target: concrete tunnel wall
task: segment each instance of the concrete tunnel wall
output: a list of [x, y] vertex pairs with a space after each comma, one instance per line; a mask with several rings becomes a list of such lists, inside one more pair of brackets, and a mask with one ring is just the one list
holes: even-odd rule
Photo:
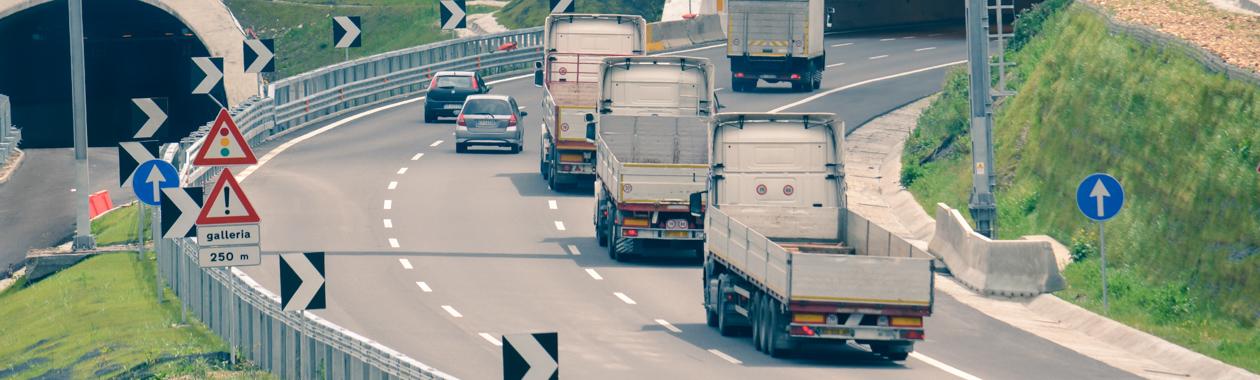
[[[946, 22], [957, 21], [960, 28], [965, 15], [965, 0], [825, 0], [825, 7], [828, 11], [832, 10], [829, 31], [841, 31], [911, 24]], [[1016, 13], [1042, 0], [1014, 0]], [[1004, 18], [1009, 21], [1012, 15], [1009, 11]], [[1008, 3], [1012, 0], [1001, 0]]]
[[[101, 96], [103, 87], [112, 97], [124, 95], [130, 90], [123, 79], [92, 77], [93, 71], [105, 71], [122, 75], [163, 76], [157, 81], [168, 81], [166, 92], [174, 92], [173, 86], [179, 86], [178, 97], [189, 91], [181, 87], [192, 81], [187, 73], [192, 67], [186, 55], [206, 55], [224, 58], [224, 83], [229, 106], [238, 104], [259, 92], [258, 75], [244, 73], [242, 45], [244, 33], [229, 9], [220, 1], [194, 0], [84, 0], [85, 24], [88, 42], [89, 143], [93, 146], [113, 146], [119, 135], [116, 130], [129, 123], [130, 110], [113, 110], [121, 107], [115, 98], [106, 103], [90, 97]], [[59, 43], [61, 47], [40, 52], [43, 63], [9, 61], [0, 76], [9, 76], [9, 80], [0, 80], [0, 93], [25, 91], [43, 94], [41, 110], [23, 109], [24, 99], [14, 93], [14, 118], [17, 125], [25, 130], [23, 147], [65, 147], [71, 142], [68, 116], [60, 115], [69, 113], [69, 73], [68, 54], [60, 51], [68, 42], [53, 41], [65, 38], [65, 0], [0, 0], [0, 26], [9, 26], [4, 40], [14, 44], [3, 50], [13, 50], [26, 36], [13, 33], [31, 31], [33, 40], [41, 32], [47, 40], [42, 44]], [[99, 24], [112, 22], [143, 29], [150, 24], [183, 23], [185, 40], [157, 42], [137, 37], [134, 42], [123, 39], [93, 39], [92, 32]], [[132, 57], [100, 56], [111, 50], [99, 46], [124, 47], [133, 54], [139, 49], [153, 48], [152, 55], [182, 54], [178, 57], [158, 56], [156, 65], [118, 68], [120, 60], [136, 59]], [[211, 119], [213, 115], [202, 118], [203, 108], [217, 107], [211, 103], [196, 106], [196, 115], [170, 115], [181, 125], [165, 127], [184, 133]], [[101, 20], [101, 7], [105, 2], [115, 8], [149, 7], [154, 10], [131, 14], [139, 20]], [[22, 83], [21, 72], [7, 72], [15, 67], [41, 71], [39, 75], [52, 79], [47, 89], [32, 89]], [[175, 20], [148, 19], [163, 12]], [[167, 135], [167, 142], [181, 136]], [[35, 20], [30, 19], [32, 14], [41, 15]], [[108, 105], [109, 110], [102, 111], [102, 104]], [[111, 25], [108, 29], [122, 28]], [[167, 40], [182, 38], [178, 35]], [[116, 67], [100, 68], [112, 64]], [[88, 10], [97, 7], [96, 13]]]

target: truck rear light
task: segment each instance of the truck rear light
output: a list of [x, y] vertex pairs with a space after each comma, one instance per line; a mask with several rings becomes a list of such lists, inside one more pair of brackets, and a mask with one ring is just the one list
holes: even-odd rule
[[789, 333], [790, 335], [801, 336], [813, 336], [817, 335], [817, 332], [808, 326], [801, 326], [791, 326]]
[[902, 339], [913, 340], [925, 340], [925, 335], [922, 330], [903, 330], [900, 335]]
[[639, 231], [636, 229], [623, 229], [623, 235], [629, 237], [637, 237]]
[[738, 72], [733, 75], [737, 78], [744, 78], [745, 76], [745, 74], [741, 72]]
[[922, 317], [892, 317], [890, 323], [892, 326], [901, 327], [922, 327]]
[[794, 73], [790, 75], [790, 79], [795, 80], [797, 80], [801, 78], [802, 77], [798, 74]]
[[561, 166], [561, 170], [566, 172], [571, 171], [572, 171], [572, 165], [564, 164], [562, 165]]
[[825, 314], [805, 313], [793, 313], [793, 323], [823, 323], [825, 319]]

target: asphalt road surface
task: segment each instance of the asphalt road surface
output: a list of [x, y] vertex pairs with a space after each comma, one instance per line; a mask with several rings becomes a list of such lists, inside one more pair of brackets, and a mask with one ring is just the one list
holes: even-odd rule
[[[907, 362], [888, 362], [856, 346], [805, 350], [796, 357], [776, 360], [754, 350], [748, 337], [723, 337], [704, 323], [699, 267], [694, 260], [641, 260], [628, 263], [614, 263], [593, 239], [591, 189], [559, 194], [548, 189], [537, 171], [541, 92], [525, 78], [495, 84], [492, 92], [515, 96], [531, 115], [525, 118], [526, 150], [517, 156], [496, 148], [476, 148], [469, 154], [454, 153], [452, 123], [424, 124], [419, 101], [368, 114], [292, 145], [250, 175], [242, 184], [263, 218], [262, 245], [267, 252], [327, 251], [328, 309], [316, 314], [455, 376], [477, 379], [501, 378], [501, 334], [558, 331], [561, 372], [564, 378], [634, 379], [733, 378], [819, 379], [852, 378], [924, 379], [977, 378], [1010, 379], [1127, 378], [1132, 376], [995, 320], [938, 292], [934, 315], [926, 321], [927, 338]], [[814, 97], [785, 111], [837, 112], [851, 129], [881, 114], [939, 90], [949, 65], [966, 59], [961, 29], [919, 29], [829, 36], [824, 89], [810, 93], [790, 93], [784, 86], [737, 94], [729, 90], [729, 73], [722, 46], [678, 54], [710, 58], [718, 68], [718, 93], [726, 111], [767, 111]], [[245, 272], [273, 292], [278, 288], [277, 256], [271, 254]]]

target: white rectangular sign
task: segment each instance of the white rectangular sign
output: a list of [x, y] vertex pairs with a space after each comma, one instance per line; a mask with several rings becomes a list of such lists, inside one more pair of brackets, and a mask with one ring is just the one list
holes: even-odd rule
[[206, 247], [199, 249], [199, 259], [200, 267], [251, 266], [261, 265], [261, 253], [259, 247], [255, 245], [250, 245], [246, 246]]
[[240, 245], [254, 245], [256, 246], [260, 244], [260, 228], [258, 224], [240, 224], [236, 225], [197, 225], [198, 246], [204, 247], [231, 246]]

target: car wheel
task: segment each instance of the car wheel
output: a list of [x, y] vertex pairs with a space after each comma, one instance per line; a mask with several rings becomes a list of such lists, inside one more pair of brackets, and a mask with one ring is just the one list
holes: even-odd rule
[[465, 153], [467, 152], [467, 148], [466, 144], [458, 143], [456, 143], [456, 153]]
[[424, 122], [427, 123], [432, 123], [436, 122], [436, 116], [433, 111], [431, 111], [426, 108], [424, 112]]

